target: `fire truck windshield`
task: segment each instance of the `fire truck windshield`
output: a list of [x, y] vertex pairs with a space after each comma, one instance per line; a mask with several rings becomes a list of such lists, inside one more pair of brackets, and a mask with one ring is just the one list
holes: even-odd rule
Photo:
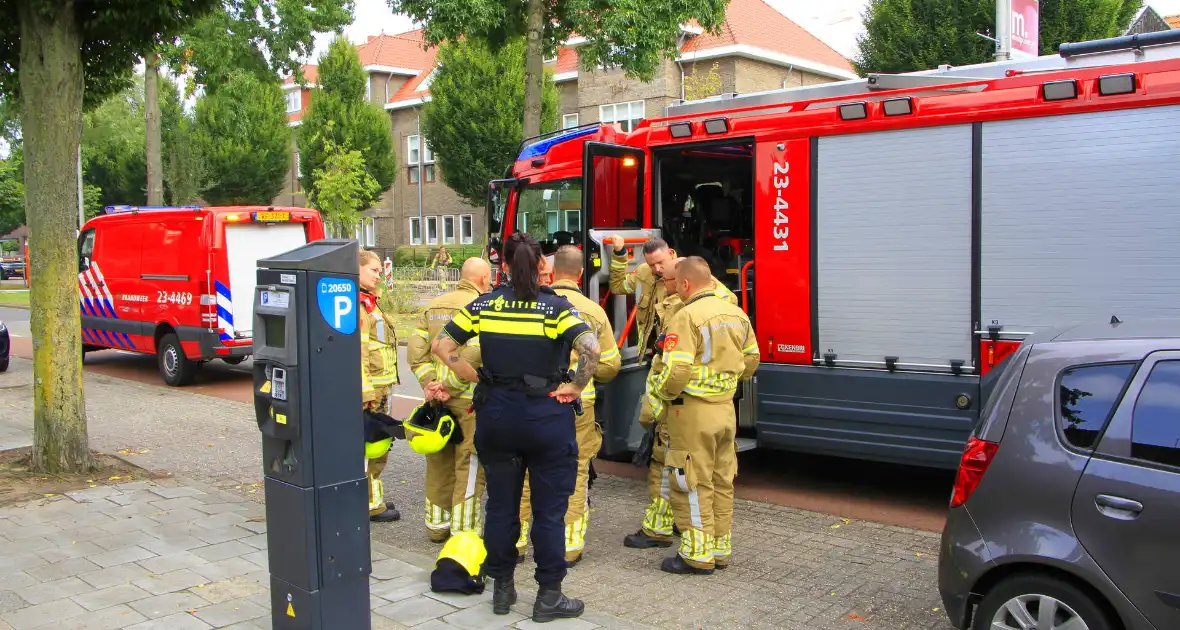
[[544, 253], [549, 254], [562, 245], [569, 244], [582, 245], [584, 240], [583, 229], [584, 225], [582, 209], [582, 179], [578, 177], [524, 185], [518, 191], [513, 231], [530, 233], [541, 245]]

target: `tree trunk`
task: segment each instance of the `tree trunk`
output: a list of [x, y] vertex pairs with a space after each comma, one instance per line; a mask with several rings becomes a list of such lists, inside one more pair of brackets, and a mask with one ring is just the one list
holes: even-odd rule
[[540, 134], [542, 109], [543, 64], [542, 38], [543, 34], [543, 0], [528, 0], [527, 29], [527, 44], [525, 76], [525, 92], [523, 122], [523, 137], [529, 138]]
[[163, 193], [162, 142], [160, 120], [160, 111], [158, 90], [159, 80], [159, 54], [152, 52], [145, 59], [145, 90], [147, 201], [148, 205], [164, 205]]
[[20, 23], [20, 80], [23, 102], [24, 161], [29, 248], [34, 264], [31, 275], [30, 314], [34, 361], [34, 444], [31, 469], [47, 473], [89, 471], [95, 464], [88, 446], [81, 366], [80, 313], [77, 284], [77, 188], [76, 155], [81, 135], [83, 90], [82, 41], [73, 0], [50, 4], [39, 0], [17, 0]]

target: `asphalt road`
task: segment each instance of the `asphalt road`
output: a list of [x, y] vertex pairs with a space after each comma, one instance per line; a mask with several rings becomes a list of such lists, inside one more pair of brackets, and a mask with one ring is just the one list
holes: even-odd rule
[[[740, 455], [737, 495], [742, 498], [840, 516], [932, 531], [941, 531], [953, 482], [953, 472], [793, 453], [754, 450]], [[192, 392], [242, 402], [251, 402], [252, 362], [248, 360], [234, 367], [216, 360], [204, 366], [196, 383], [187, 389]], [[165, 388], [157, 372], [155, 357], [116, 350], [108, 350], [86, 354], [85, 370]], [[13, 354], [31, 359], [27, 310], [0, 307], [0, 320], [7, 324], [13, 339]], [[421, 391], [408, 368], [403, 347], [399, 363], [402, 384], [395, 388], [394, 414], [407, 414], [420, 401]], [[644, 476], [646, 471], [627, 464], [600, 461], [594, 465], [600, 473], [636, 478]]]

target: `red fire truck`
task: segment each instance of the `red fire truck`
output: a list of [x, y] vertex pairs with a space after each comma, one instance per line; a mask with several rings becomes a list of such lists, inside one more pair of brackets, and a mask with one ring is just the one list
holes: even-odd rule
[[80, 233], [78, 286], [84, 351], [108, 348], [156, 355], [160, 372], [167, 385], [178, 386], [190, 383], [200, 364], [217, 358], [235, 365], [251, 354], [256, 261], [325, 237], [320, 213], [312, 209], [287, 207], [151, 207], [111, 206], [103, 214], [86, 222]]
[[529, 231], [549, 251], [566, 242], [586, 252], [585, 293], [605, 305], [622, 340], [626, 367], [598, 401], [605, 424], [604, 457], [618, 456], [636, 445], [641, 435], [634, 421], [646, 369], [628, 323], [634, 300], [610, 295], [604, 240], [622, 233], [633, 252], [651, 236], [663, 236], [681, 255], [701, 255], [740, 297], [758, 332], [763, 363], [754, 381], [739, 393], [740, 448], [763, 447], [953, 468], [999, 372], [992, 369], [1034, 331], [1077, 323], [1180, 316], [1180, 212], [1180, 31], [1062, 45], [1059, 55], [919, 72], [677, 104], [625, 134], [616, 125], [588, 125], [527, 141], [506, 179], [491, 182], [489, 201], [490, 255], [511, 231]]

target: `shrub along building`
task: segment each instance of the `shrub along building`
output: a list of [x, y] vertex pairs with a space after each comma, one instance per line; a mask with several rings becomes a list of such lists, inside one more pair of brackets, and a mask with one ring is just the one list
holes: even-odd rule
[[[649, 83], [629, 78], [619, 69], [599, 68], [589, 73], [579, 68], [578, 49], [584, 40], [574, 37], [544, 64], [553, 71], [560, 96], [562, 128], [595, 122], [617, 124], [629, 131], [643, 119], [662, 116], [666, 106], [682, 99], [721, 93], [745, 93], [856, 78], [848, 60], [762, 0], [731, 0], [721, 32], [710, 35], [692, 23], [681, 27], [679, 59], [662, 63]], [[398, 246], [478, 244], [485, 238], [484, 208], [468, 205], [446, 186], [429, 146], [417, 129], [421, 106], [430, 100], [429, 82], [436, 66], [437, 48], [424, 49], [421, 29], [399, 34], [371, 36], [357, 50], [367, 76], [368, 99], [383, 105], [390, 115], [400, 173], [379, 204], [366, 212], [355, 236], [364, 245], [391, 257]], [[288, 95], [288, 118], [297, 127], [315, 92], [316, 66], [303, 66], [306, 86], [300, 86], [290, 76], [283, 85]], [[307, 203], [298, 182], [299, 157], [293, 150], [288, 186], [274, 203], [299, 205]], [[703, 86], [712, 94], [699, 93]]]

